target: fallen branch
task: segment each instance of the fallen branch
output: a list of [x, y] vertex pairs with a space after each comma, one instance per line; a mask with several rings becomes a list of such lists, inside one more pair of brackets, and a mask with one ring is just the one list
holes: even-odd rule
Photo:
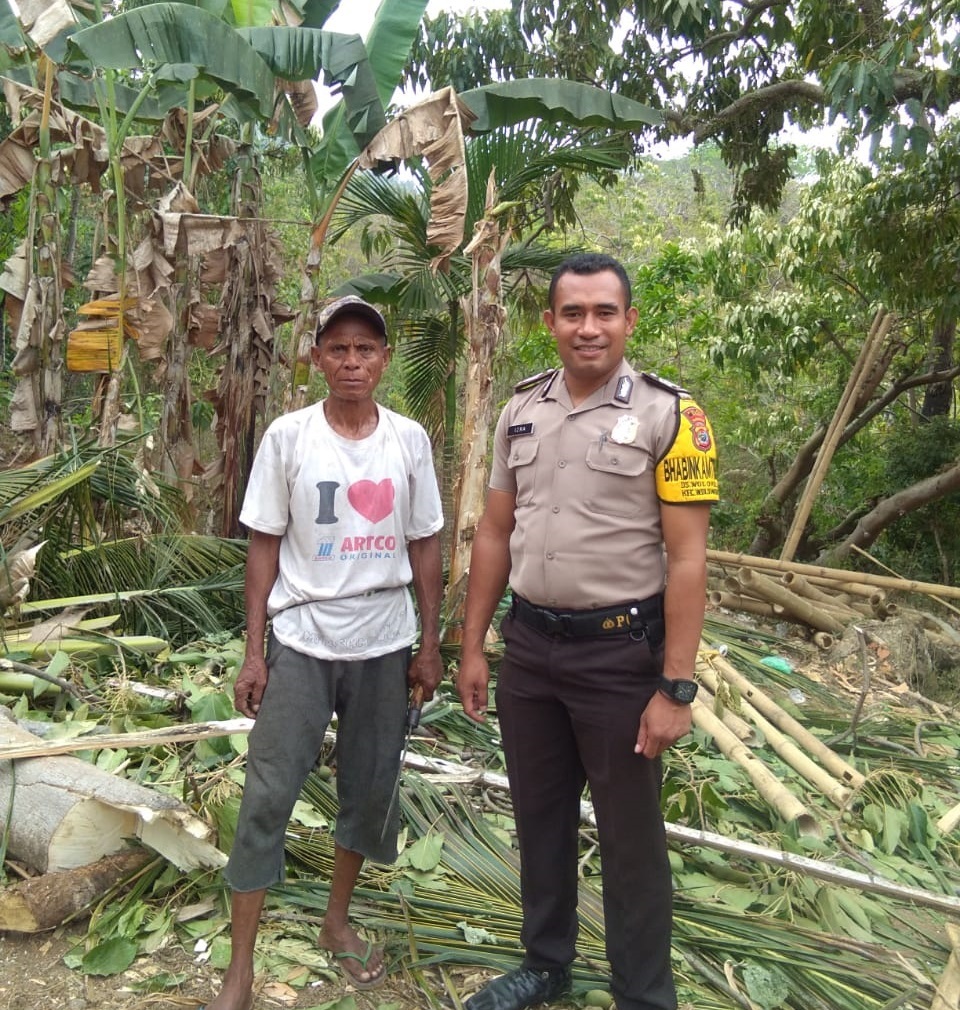
[[4, 657], [0, 657], [0, 670], [11, 670], [43, 681], [60, 688], [79, 700], [83, 700], [75, 687], [69, 681], [23, 663]]
[[245, 718], [177, 725], [147, 730], [114, 734], [97, 734], [50, 741], [40, 740], [34, 737], [10, 743], [0, 743], [0, 760], [52, 756], [91, 750], [115, 748], [151, 747], [162, 744], [181, 743], [236, 734], [247, 734], [252, 728], [254, 720]]

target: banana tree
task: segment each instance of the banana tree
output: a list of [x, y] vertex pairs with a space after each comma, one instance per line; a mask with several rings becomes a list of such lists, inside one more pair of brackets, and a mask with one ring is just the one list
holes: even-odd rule
[[[187, 260], [197, 249], [190, 244], [200, 230], [183, 210], [198, 212], [188, 189], [168, 198], [177, 217], [154, 214], [153, 248], [137, 247], [137, 263], [172, 258], [171, 275], [159, 283], [155, 271], [130, 278], [125, 198], [131, 195], [123, 157], [133, 127], [143, 119], [162, 121], [163, 136], [183, 153], [179, 158], [157, 148], [146, 170], [159, 169], [190, 184], [201, 163], [207, 170], [222, 162], [222, 148], [214, 152], [217, 117], [228, 115], [237, 122], [247, 152], [255, 150], [255, 127], [266, 124], [307, 151], [315, 144], [305, 128], [314, 108], [302, 97], [320, 75], [343, 94], [342, 129], [356, 132], [356, 144], [365, 144], [384, 123], [383, 105], [361, 39], [310, 27], [329, 13], [329, 4], [306, 4], [301, 25], [276, 27], [237, 22], [237, 11], [270, 20], [270, 7], [223, 9], [224, 17], [182, 4], [158, 3], [131, 10], [89, 27], [72, 23], [48, 43], [60, 55], [59, 94], [83, 109], [96, 109], [105, 128], [115, 206], [115, 226], [104, 229], [113, 239], [107, 251], [114, 263], [113, 278], [101, 259], [98, 280], [112, 285], [95, 302], [98, 318], [82, 333], [119, 337], [110, 347], [124, 347], [123, 335], [141, 336], [129, 322], [149, 302], [167, 301], [169, 345], [150, 340], [150, 353], [164, 364], [164, 402], [159, 455], [163, 468], [189, 482], [197, 468], [191, 427], [187, 337], [195, 318], [206, 313], [205, 299], [187, 289]], [[246, 453], [231, 451], [232, 446], [250, 446], [256, 415], [264, 412], [264, 376], [275, 358], [271, 345], [275, 321], [290, 314], [274, 306], [273, 291], [279, 275], [256, 193], [257, 173], [237, 174], [235, 192], [245, 194], [245, 224], [224, 247], [235, 257], [243, 250], [243, 260], [227, 264], [221, 304], [220, 345], [229, 351], [216, 396], [220, 410], [221, 459], [211, 470], [222, 473], [226, 489], [225, 531], [235, 530], [235, 503], [241, 494]], [[127, 300], [126, 286], [140, 278], [149, 281], [139, 299]], [[115, 354], [107, 371], [116, 404], [120, 387]], [[116, 309], [106, 321], [101, 308], [110, 300]], [[88, 73], [94, 86], [85, 86], [76, 72]], [[231, 226], [225, 218], [218, 223], [224, 234]], [[215, 109], [200, 134], [199, 125]], [[137, 87], [124, 87], [123, 76]], [[176, 240], [183, 241], [178, 260]]]

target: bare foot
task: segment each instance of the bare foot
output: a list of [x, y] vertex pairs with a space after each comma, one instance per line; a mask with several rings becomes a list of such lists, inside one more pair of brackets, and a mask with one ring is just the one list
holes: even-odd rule
[[239, 971], [233, 972], [229, 967], [224, 976], [222, 987], [216, 997], [200, 1010], [252, 1010], [253, 1006], [253, 976]]
[[[386, 978], [386, 969], [383, 959], [383, 949], [364, 939], [348, 924], [341, 926], [325, 923], [318, 939], [319, 946], [330, 951], [338, 961], [348, 981], [359, 989], [371, 989], [382, 985]], [[212, 1007], [211, 1010], [220, 1010]]]

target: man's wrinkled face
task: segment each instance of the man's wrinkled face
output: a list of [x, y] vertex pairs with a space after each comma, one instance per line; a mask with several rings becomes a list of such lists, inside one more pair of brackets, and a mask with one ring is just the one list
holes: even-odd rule
[[313, 365], [324, 374], [331, 398], [356, 402], [370, 398], [377, 387], [390, 358], [390, 349], [371, 323], [361, 316], [345, 314], [329, 325], [312, 350]]

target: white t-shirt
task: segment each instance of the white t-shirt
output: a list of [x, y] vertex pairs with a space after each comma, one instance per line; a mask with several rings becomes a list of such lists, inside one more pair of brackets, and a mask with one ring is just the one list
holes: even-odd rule
[[277, 640], [297, 651], [324, 659], [357, 660], [383, 655], [412, 644], [416, 638], [416, 616], [408, 586], [413, 578], [406, 541], [425, 538], [443, 528], [441, 504], [428, 435], [417, 422], [378, 405], [379, 419], [375, 433], [359, 441], [341, 437], [328, 425], [321, 402], [279, 417], [267, 428], [257, 452], [239, 520], [250, 529], [283, 537], [279, 555], [279, 574], [268, 599], [268, 611]]

